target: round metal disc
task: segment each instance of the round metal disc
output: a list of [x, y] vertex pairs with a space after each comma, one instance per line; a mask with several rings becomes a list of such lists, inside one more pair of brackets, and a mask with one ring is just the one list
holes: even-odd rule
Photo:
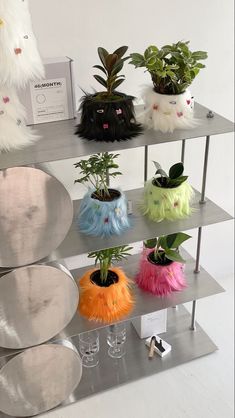
[[47, 411], [57, 406], [67, 399], [80, 382], [82, 374], [82, 363], [79, 355], [76, 350], [60, 345], [54, 344], [49, 344], [29, 349], [10, 360], [0, 371], [0, 408], [2, 412], [11, 416], [24, 417], [33, 416]]
[[16, 267], [34, 263], [49, 255], [52, 251], [56, 249], [64, 239], [71, 225], [73, 216], [73, 209], [72, 202], [68, 193], [64, 187], [58, 180], [42, 171], [34, 168], [24, 167], [17, 167], [0, 171], [0, 267]]
[[76, 311], [78, 303], [78, 289], [74, 280], [67, 269], [62, 270], [54, 267], [43, 265], [31, 265], [33, 266], [24, 267], [17, 269], [0, 278], [0, 346], [13, 349], [24, 348], [40, 344], [48, 340], [53, 337], [68, 325]]

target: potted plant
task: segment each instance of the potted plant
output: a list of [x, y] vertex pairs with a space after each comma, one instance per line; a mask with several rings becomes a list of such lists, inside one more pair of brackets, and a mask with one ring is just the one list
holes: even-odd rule
[[88, 258], [95, 258], [95, 264], [99, 263], [100, 265], [99, 269], [95, 268], [86, 272], [79, 282], [80, 292], [79, 310], [81, 314], [90, 320], [94, 320], [111, 323], [123, 318], [133, 309], [134, 301], [130, 291], [130, 282], [121, 268], [112, 266], [113, 262], [118, 262], [130, 255], [129, 251], [133, 248], [128, 246], [121, 246], [113, 248], [92, 252], [88, 254]]
[[117, 88], [125, 81], [125, 76], [120, 73], [123, 68], [125, 60], [129, 58], [124, 56], [128, 48], [127, 46], [122, 46], [110, 54], [107, 50], [101, 47], [98, 48], [98, 54], [102, 65], [96, 65], [93, 67], [101, 71], [103, 76], [99, 75], [94, 75], [94, 77], [106, 90], [91, 94], [85, 94], [82, 100], [80, 108], [81, 112], [81, 121], [77, 128], [76, 134], [82, 137], [90, 140], [105, 141], [110, 141], [130, 139], [142, 132], [141, 125], [136, 122], [133, 103], [134, 97], [117, 91]]
[[78, 220], [80, 231], [88, 235], [101, 236], [108, 236], [121, 233], [130, 227], [128, 216], [127, 201], [124, 193], [119, 190], [115, 189], [109, 187], [109, 178], [114, 178], [123, 173], [117, 171], [119, 167], [115, 161], [119, 155], [105, 152], [93, 155], [87, 160], [82, 160], [74, 165], [80, 169], [80, 178], [74, 181], [77, 183], [81, 183], [85, 185], [89, 184], [88, 191], [81, 202]]
[[188, 88], [200, 71], [205, 65], [199, 62], [207, 58], [207, 53], [203, 51], [198, 51], [192, 52], [189, 48], [189, 41], [185, 42], [180, 41], [175, 44], [163, 46], [161, 49], [152, 45], [147, 48], [143, 55], [136, 53], [131, 54], [131, 63], [136, 67], [144, 67], [151, 75], [153, 86], [146, 88], [143, 94], [143, 98], [145, 103], [145, 110], [142, 116], [143, 122], [147, 127], [166, 132], [172, 132], [177, 128], [189, 128], [195, 126], [196, 122], [194, 118], [194, 100]]
[[187, 217], [193, 212], [190, 204], [194, 194], [193, 189], [187, 181], [188, 177], [183, 175], [184, 169], [183, 163], [174, 164], [169, 171], [169, 175], [162, 169], [159, 163], [155, 162], [154, 163], [157, 170], [154, 177], [145, 184], [144, 192], [143, 213], [148, 216], [152, 220], [158, 222], [162, 221], [164, 219], [171, 220], [175, 220]]
[[191, 237], [184, 233], [180, 232], [170, 235], [148, 240], [144, 242], [144, 248], [138, 274], [137, 275], [136, 280], [139, 287], [143, 290], [150, 292], [155, 295], [162, 296], [166, 296], [175, 291], [179, 291], [185, 288], [186, 284], [183, 266], [185, 262], [179, 252], [179, 246]]

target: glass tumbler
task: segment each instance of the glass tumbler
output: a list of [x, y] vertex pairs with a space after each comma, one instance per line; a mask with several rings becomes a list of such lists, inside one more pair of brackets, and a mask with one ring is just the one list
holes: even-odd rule
[[108, 344], [110, 348], [109, 347], [108, 353], [110, 357], [119, 359], [123, 357], [125, 353], [126, 329], [125, 324], [120, 323], [122, 324], [117, 324], [109, 326], [108, 330], [107, 341]]
[[97, 366], [99, 362], [98, 356], [99, 348], [99, 333], [96, 331], [88, 331], [90, 332], [83, 333], [79, 335], [79, 349], [82, 356], [82, 363], [84, 367], [88, 367], [89, 368]]

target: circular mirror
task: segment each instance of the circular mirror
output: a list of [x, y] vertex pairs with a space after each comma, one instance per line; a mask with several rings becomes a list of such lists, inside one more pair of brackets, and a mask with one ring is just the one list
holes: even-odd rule
[[59, 405], [69, 397], [71, 393], [75, 390], [81, 379], [82, 373], [82, 362], [80, 357], [73, 345], [66, 341], [66, 346], [59, 344], [49, 344], [31, 348], [13, 357], [0, 371], [0, 407], [1, 411], [10, 416], [25, 417], [33, 416], [47, 411]]
[[38, 169], [26, 167], [17, 167], [0, 171], [0, 267], [16, 267], [34, 263], [48, 256], [51, 252], [57, 248], [64, 239], [71, 225], [73, 216], [73, 207], [71, 199], [67, 191], [61, 183], [55, 178]]
[[14, 270], [0, 278], [0, 325], [0, 346], [12, 349], [17, 349], [29, 347], [43, 343], [56, 335], [68, 325], [76, 311], [78, 303], [78, 288], [73, 278], [67, 269], [61, 267], [59, 268], [43, 265], [34, 265]]

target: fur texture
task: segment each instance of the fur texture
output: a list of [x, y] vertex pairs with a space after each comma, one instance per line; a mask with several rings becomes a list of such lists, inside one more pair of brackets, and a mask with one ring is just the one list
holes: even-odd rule
[[90, 189], [81, 202], [78, 220], [78, 224], [81, 231], [82, 232], [88, 235], [99, 236], [103, 237], [113, 235], [119, 235], [130, 227], [130, 223], [128, 218], [127, 207], [127, 202], [124, 194], [120, 191], [121, 195], [119, 198], [109, 202], [105, 202], [94, 199], [91, 197], [94, 192], [94, 189]]
[[21, 87], [26, 85], [28, 81], [44, 77], [44, 69], [37, 49], [36, 40], [33, 33], [30, 15], [28, 7], [28, 0], [0, 0], [0, 17], [1, 21], [0, 26], [0, 49], [1, 53], [0, 78], [0, 85], [5, 85]]
[[142, 207], [144, 215], [146, 215], [153, 221], [159, 222], [164, 219], [171, 220], [175, 220], [185, 218], [191, 215], [192, 211], [190, 204], [194, 195], [193, 189], [192, 188], [187, 181], [183, 183], [178, 187], [174, 188], [161, 188], [153, 185], [153, 179], [152, 179], [145, 183], [144, 194], [144, 202]]
[[15, 89], [12, 88], [0, 87], [0, 151], [8, 151], [12, 149], [19, 149], [24, 147], [34, 142], [39, 138], [34, 132], [31, 128], [27, 127], [25, 123], [25, 111], [24, 107], [20, 102], [16, 93]]
[[118, 282], [108, 287], [100, 287], [91, 282], [90, 278], [92, 273], [98, 269], [91, 270], [86, 272], [79, 282], [80, 290], [79, 310], [81, 314], [90, 320], [99, 321], [110, 323], [121, 319], [130, 313], [134, 305], [134, 301], [129, 288], [130, 282], [123, 271], [119, 268], [110, 268], [110, 270], [116, 273], [119, 278]]
[[143, 131], [141, 125], [136, 122], [132, 96], [128, 96], [118, 93], [114, 94], [120, 96], [120, 100], [110, 101], [94, 100], [96, 94], [92, 95], [87, 95], [83, 97], [80, 109], [82, 113], [81, 118], [81, 122], [77, 127], [76, 134], [86, 139], [100, 141], [111, 142], [129, 139], [138, 135]]
[[193, 128], [199, 123], [194, 117], [194, 99], [191, 95], [190, 91], [188, 90], [184, 93], [177, 95], [164, 95], [155, 92], [152, 87], [147, 87], [143, 92], [143, 98], [145, 105], [145, 110], [138, 118], [147, 128], [151, 128], [162, 131], [163, 133], [172, 132], [176, 129], [182, 129]]
[[136, 277], [136, 281], [139, 287], [143, 290], [151, 293], [155, 295], [164, 297], [170, 294], [175, 291], [180, 291], [187, 287], [185, 278], [184, 273], [184, 268], [183, 264], [177, 262], [173, 262], [167, 266], [156, 265], [152, 263], [148, 260], [148, 255], [154, 250], [144, 249], [143, 252], [140, 264], [139, 271]]

